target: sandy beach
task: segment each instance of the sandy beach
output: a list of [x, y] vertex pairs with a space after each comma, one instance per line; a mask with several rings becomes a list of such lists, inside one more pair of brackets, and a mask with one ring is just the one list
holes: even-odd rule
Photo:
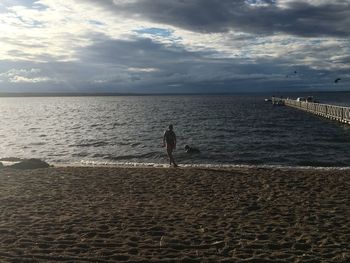
[[245, 169], [223, 170], [192, 168], [157, 168], [63, 167], [20, 171], [7, 168], [0, 171], [0, 262], [345, 262], [350, 262], [350, 171], [326, 171], [310, 170], [306, 171], [267, 169]]

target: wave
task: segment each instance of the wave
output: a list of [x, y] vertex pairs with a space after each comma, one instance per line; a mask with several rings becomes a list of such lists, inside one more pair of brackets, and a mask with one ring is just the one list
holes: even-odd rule
[[[181, 164], [180, 162], [179, 167], [182, 168], [188, 168], [211, 169], [268, 169], [291, 170], [310, 170], [333, 171], [331, 170], [345, 171], [350, 170], [350, 166], [336, 166], [328, 163], [328, 165], [325, 163], [317, 163], [319, 165], [317, 167], [315, 163], [305, 163], [301, 165], [260, 164], [249, 164], [245, 163], [237, 164], [219, 164], [211, 163]], [[73, 162], [62, 161], [50, 162], [50, 164], [60, 167], [68, 166], [70, 167], [74, 166], [83, 167], [121, 167], [125, 168], [130, 167], [136, 167], [140, 168], [145, 167], [161, 168], [165, 168], [169, 167], [168, 162], [138, 162], [128, 161], [124, 159], [130, 159], [135, 159], [141, 157], [138, 155], [128, 155], [130, 156], [108, 157], [109, 159], [105, 161], [86, 160], [82, 160]], [[14, 157], [7, 157], [5, 158], [1, 158], [0, 160], [5, 166], [13, 164], [21, 161], [26, 159]], [[158, 154], [156, 153], [149, 153], [142, 156]], [[126, 161], [121, 161], [123, 159]]]
[[146, 158], [159, 158], [163, 157], [163, 153], [155, 152], [147, 152], [149, 153], [130, 155], [125, 155], [115, 156], [108, 154], [103, 156], [103, 159], [110, 160], [110, 161], [127, 160], [137, 159]]
[[332, 162], [314, 161], [301, 161], [297, 163], [299, 164], [297, 165], [302, 166], [319, 167], [346, 167], [346, 162], [336, 161], [338, 162]]
[[98, 147], [110, 145], [110, 143], [103, 141], [97, 141], [95, 142], [86, 143], [72, 144], [68, 146], [70, 147]]
[[[343, 167], [337, 166], [327, 166], [329, 167], [321, 166], [300, 166], [278, 165], [263, 165], [241, 164], [206, 164], [179, 164], [179, 168], [189, 168], [212, 169], [263, 169], [296, 170], [312, 170], [329, 171], [336, 170], [345, 171], [350, 170], [350, 166]], [[69, 166], [92, 167], [120, 167], [124, 168], [133, 167], [141, 168], [145, 167], [162, 168], [166, 168], [170, 166], [166, 163], [144, 162], [119, 162], [107, 161], [103, 162], [99, 161], [81, 160], [80, 162], [64, 163], [60, 163], [55, 165], [62, 166]]]

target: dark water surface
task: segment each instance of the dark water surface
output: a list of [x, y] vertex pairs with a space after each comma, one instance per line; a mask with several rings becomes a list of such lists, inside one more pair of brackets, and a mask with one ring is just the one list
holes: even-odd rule
[[[21, 98], [0, 98], [0, 157], [40, 158], [51, 163], [70, 164], [74, 163], [91, 164], [148, 163], [167, 163], [164, 150], [161, 146], [163, 132], [169, 123], [173, 123], [178, 139], [178, 148], [175, 154], [178, 161], [183, 164], [273, 165], [292, 166], [350, 166], [350, 126], [327, 120], [289, 107], [274, 107], [269, 103], [264, 103], [264, 98], [270, 95], [233, 95], [231, 96], [137, 96], [105, 97], [55, 97]], [[341, 105], [349, 105], [350, 95], [346, 93], [316, 94], [321, 102]], [[200, 148], [201, 154], [187, 155], [184, 150], [185, 143]]]

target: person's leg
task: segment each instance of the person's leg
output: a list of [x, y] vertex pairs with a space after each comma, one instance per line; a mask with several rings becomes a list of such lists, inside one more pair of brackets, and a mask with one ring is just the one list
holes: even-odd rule
[[172, 151], [171, 147], [167, 147], [167, 154], [170, 162], [170, 166], [173, 162]]
[[170, 165], [173, 164], [175, 168], [176, 166], [177, 168], [177, 164], [176, 164], [173, 156], [173, 152], [172, 154], [174, 148], [172, 147], [168, 147], [167, 149], [168, 157], [169, 155]]
[[175, 168], [176, 166], [177, 168], [177, 165], [174, 159], [173, 154], [173, 148], [171, 151], [171, 160]]

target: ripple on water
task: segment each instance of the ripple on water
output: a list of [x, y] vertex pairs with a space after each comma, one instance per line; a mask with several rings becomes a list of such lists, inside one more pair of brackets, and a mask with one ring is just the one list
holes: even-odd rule
[[[0, 113], [13, 116], [9, 118], [0, 115], [2, 122], [0, 126], [1, 156], [16, 156], [31, 157], [33, 149], [40, 158], [65, 162], [79, 162], [86, 157], [96, 162], [105, 162], [128, 161], [152, 163], [167, 162], [165, 150], [161, 148], [163, 131], [169, 123], [173, 123], [178, 139], [178, 147], [174, 154], [180, 162], [190, 164], [242, 164], [296, 166], [346, 166], [350, 159], [350, 129], [331, 121], [324, 121], [317, 117], [285, 107], [274, 108], [269, 104], [264, 103], [265, 96], [173, 96], [121, 97], [78, 97], [56, 98], [1, 98]], [[201, 155], [187, 155], [183, 150], [185, 143], [200, 149]]]

